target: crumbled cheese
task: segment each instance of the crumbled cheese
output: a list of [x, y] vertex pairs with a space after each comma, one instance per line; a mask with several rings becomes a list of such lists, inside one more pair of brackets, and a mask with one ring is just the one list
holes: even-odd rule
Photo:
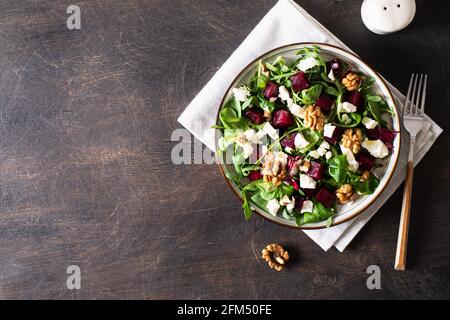
[[330, 151], [328, 151], [325, 155], [326, 160], [329, 160], [333, 155], [334, 154]]
[[372, 119], [367, 117], [363, 117], [362, 122], [363, 125], [368, 129], [374, 129], [378, 124], [378, 122]]
[[261, 129], [270, 137], [275, 140], [279, 138], [279, 136], [277, 130], [275, 130], [269, 122], [266, 122], [263, 128]]
[[310, 57], [300, 61], [298, 65], [298, 69], [304, 72], [318, 65], [319, 63], [314, 57]]
[[312, 201], [310, 200], [305, 200], [302, 205], [301, 213], [306, 213], [304, 212], [312, 213], [313, 211], [313, 207], [314, 205]]
[[273, 199], [267, 202], [267, 208], [270, 214], [273, 214], [271, 215], [276, 216], [279, 209], [280, 209], [280, 205], [277, 199]]
[[335, 130], [336, 128], [337, 127], [331, 124], [325, 124], [324, 129], [324, 136], [330, 138], [332, 138]]
[[359, 167], [359, 163], [356, 160], [352, 151], [342, 145], [340, 145], [341, 150], [344, 155], [346, 156], [348, 164], [348, 170], [354, 172], [356, 172], [357, 171]]
[[316, 182], [313, 178], [309, 176], [304, 174], [300, 174], [300, 187], [306, 189], [315, 189], [316, 187]]
[[279, 203], [281, 206], [285, 206], [288, 211], [290, 212], [294, 209], [295, 205], [295, 199], [293, 196], [291, 200], [286, 194], [280, 201]]
[[321, 147], [320, 147], [316, 150], [318, 154], [322, 157], [327, 153], [327, 150], [325, 148]]
[[287, 90], [285, 86], [280, 86], [279, 89], [279, 98], [283, 101], [288, 101], [290, 99], [290, 95], [288, 90]]
[[298, 118], [303, 118], [306, 110], [306, 108], [300, 106], [294, 103], [292, 103], [292, 104], [288, 106], [289, 111], [295, 116], [300, 117]]
[[241, 102], [245, 102], [248, 98], [250, 95], [249, 91], [244, 87], [239, 87], [241, 88], [233, 88], [233, 90], [232, 91], [235, 98], [237, 100]]
[[389, 153], [389, 151], [386, 145], [380, 140], [368, 140], [367, 138], [362, 142], [362, 147], [369, 151], [369, 153], [373, 156], [377, 158], [382, 158], [386, 157]]
[[347, 102], [343, 102], [342, 105], [342, 109], [340, 109], [344, 112], [353, 113], [351, 112], [356, 112], [357, 110], [357, 106], [356, 106], [351, 103]]
[[328, 150], [330, 149], [330, 144], [326, 141], [324, 139], [320, 145], [320, 147], [325, 149]]
[[320, 153], [316, 150], [312, 150], [311, 152], [310, 150], [309, 156], [313, 158], [317, 159], [321, 157]]
[[335, 72], [331, 69], [328, 75], [328, 77], [331, 81], [335, 81], [336, 79], [334, 73]]
[[306, 147], [310, 144], [309, 141], [308, 141], [304, 138], [303, 134], [299, 133], [295, 136], [294, 143], [295, 147], [301, 149], [305, 148]]
[[293, 150], [291, 147], [285, 147], [285, 149], [284, 149], [287, 153], [291, 154]]

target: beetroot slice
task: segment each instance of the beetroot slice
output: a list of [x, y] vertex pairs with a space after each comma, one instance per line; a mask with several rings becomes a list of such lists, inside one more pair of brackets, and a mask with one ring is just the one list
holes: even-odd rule
[[280, 142], [283, 147], [288, 147], [294, 149], [295, 147], [295, 138], [297, 134], [298, 133], [292, 133], [288, 135], [283, 139], [280, 141], [282, 142]]
[[367, 152], [366, 151], [362, 151], [357, 155], [356, 159], [360, 165], [360, 168], [363, 170], [367, 170], [369, 171], [374, 167], [375, 163], [375, 158]]
[[287, 184], [292, 185], [294, 189], [298, 191], [299, 189], [300, 191], [300, 188], [298, 182], [292, 178], [288, 178], [284, 180]]
[[396, 132], [379, 126], [374, 129], [370, 129], [366, 132], [369, 139], [373, 140], [377, 140], [379, 139], [384, 142], [389, 149], [393, 149], [393, 142], [396, 138], [397, 132]]
[[274, 83], [270, 81], [268, 81], [264, 90], [264, 97], [268, 99], [274, 98], [278, 96], [278, 86]]
[[335, 194], [323, 187], [318, 191], [318, 192], [315, 197], [316, 200], [321, 203], [325, 206], [329, 208], [332, 207], [336, 199], [335, 196]]
[[336, 144], [343, 133], [344, 129], [340, 127], [336, 127], [331, 138], [327, 137], [324, 137], [325, 140], [330, 143], [334, 145], [336, 145]]
[[305, 197], [300, 196], [296, 195], [298, 196], [294, 196], [295, 202], [295, 209], [301, 210], [303, 206], [304, 201], [306, 200]]
[[318, 106], [326, 113], [330, 112], [334, 104], [334, 100], [329, 96], [325, 94], [322, 94], [317, 100], [315, 103], [316, 106]]
[[252, 107], [245, 112], [244, 116], [252, 122], [252, 123], [257, 124], [262, 124], [264, 121], [264, 111], [261, 109], [256, 107]]
[[298, 92], [303, 90], [309, 88], [309, 82], [307, 78], [305, 73], [300, 71], [292, 76], [291, 76], [290, 80], [292, 84], [292, 87], [295, 92]]
[[309, 169], [307, 173], [306, 174], [316, 180], [320, 180], [323, 178], [323, 174], [325, 169], [325, 166], [319, 162], [311, 161], [310, 164], [311, 164]]
[[345, 95], [344, 100], [356, 106], [357, 108], [357, 112], [362, 112], [364, 108], [364, 98], [363, 94], [357, 91], [353, 91], [351, 92], [347, 92]]
[[260, 171], [258, 170], [254, 170], [249, 173], [248, 178], [252, 181], [259, 180], [263, 178], [263, 177]]
[[316, 193], [317, 189], [302, 189], [302, 190], [307, 196], [311, 198], [314, 197], [315, 193]]
[[288, 156], [287, 165], [288, 172], [290, 172], [294, 166], [296, 166], [298, 162], [302, 160], [304, 158], [301, 156]]
[[333, 73], [336, 75], [334, 76], [339, 76], [343, 69], [341, 61], [338, 59], [334, 59], [326, 63], [327, 67], [327, 70], [333, 70]]
[[293, 125], [294, 123], [294, 119], [292, 115], [288, 110], [284, 109], [278, 109], [273, 113], [272, 120], [272, 125], [274, 128], [281, 129], [287, 128]]

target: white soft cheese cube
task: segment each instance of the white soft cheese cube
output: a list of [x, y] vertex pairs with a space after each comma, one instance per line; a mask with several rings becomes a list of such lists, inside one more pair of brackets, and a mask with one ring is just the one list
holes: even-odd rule
[[357, 106], [356, 106], [351, 103], [347, 102], [343, 102], [342, 105], [342, 111], [345, 112], [349, 113], [356, 112], [357, 110]]
[[366, 149], [373, 156], [377, 158], [382, 158], [386, 157], [389, 153], [388, 147], [380, 140], [368, 140], [367, 138], [362, 142], [362, 147]]
[[300, 174], [300, 187], [306, 189], [315, 189], [316, 187], [316, 182], [313, 178], [309, 176], [304, 174]]
[[313, 212], [313, 206], [314, 206], [312, 201], [310, 200], [305, 200], [302, 205], [301, 213], [310, 212], [310, 213]]
[[310, 144], [301, 133], [299, 133], [295, 136], [294, 143], [295, 147], [301, 149], [305, 148], [306, 147]]
[[318, 65], [319, 63], [314, 57], [310, 57], [300, 61], [298, 65], [298, 69], [304, 72]]
[[273, 214], [271, 215], [276, 216], [278, 211], [280, 208], [281, 207], [277, 199], [273, 199], [267, 202], [267, 208], [270, 214]]
[[378, 126], [378, 122], [372, 119], [367, 117], [363, 117], [362, 122], [363, 125], [368, 129], [373, 129]]
[[334, 133], [334, 131], [336, 128], [337, 127], [331, 124], [325, 124], [324, 129], [324, 136], [330, 138], [332, 138]]

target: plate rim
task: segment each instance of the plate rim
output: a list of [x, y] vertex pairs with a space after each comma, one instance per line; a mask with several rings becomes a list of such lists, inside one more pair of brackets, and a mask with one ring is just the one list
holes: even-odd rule
[[[262, 218], [270, 222], [287, 228], [299, 230], [317, 230], [326, 229], [343, 224], [354, 219], [360, 215], [374, 203], [382, 194], [390, 183], [394, 173], [396, 171], [401, 148], [401, 129], [400, 114], [394, 97], [389, 87], [383, 77], [374, 68], [355, 53], [338, 46], [321, 42], [297, 42], [276, 47], [260, 55], [249, 63], [234, 77], [224, 94], [219, 105], [215, 119], [215, 124], [217, 124], [219, 119], [219, 114], [227, 96], [237, 79], [243, 75], [249, 67], [266, 55], [284, 48], [296, 46], [309, 46], [330, 47], [341, 51], [351, 56], [367, 67], [370, 71], [374, 73], [385, 88], [391, 100], [395, 111], [399, 129], [397, 136], [399, 140], [398, 150], [396, 153], [395, 162], [384, 186], [380, 189], [379, 194], [362, 207], [357, 209], [355, 213], [337, 222], [333, 222], [328, 228], [326, 225], [320, 226], [308, 226], [308, 224], [301, 226], [285, 224], [281, 222], [270, 219], [252, 207], [252, 213], [255, 213]], [[240, 194], [236, 190], [227, 177], [221, 165], [217, 152], [215, 152], [215, 158], [221, 174], [227, 183], [229, 187], [240, 201], [243, 203], [244, 201]]]

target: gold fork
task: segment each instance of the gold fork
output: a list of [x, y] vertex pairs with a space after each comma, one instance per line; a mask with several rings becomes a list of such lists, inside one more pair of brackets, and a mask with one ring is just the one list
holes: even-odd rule
[[[410, 81], [406, 100], [403, 112], [403, 122], [406, 130], [410, 135], [410, 141], [408, 157], [407, 170], [403, 197], [400, 223], [395, 262], [395, 270], [405, 270], [406, 264], [407, 245], [410, 216], [411, 198], [413, 181], [414, 159], [414, 151], [417, 134], [421, 131], [424, 121], [424, 113], [427, 82], [427, 75], [423, 75], [413, 74]], [[417, 84], [418, 78], [420, 83]]]

